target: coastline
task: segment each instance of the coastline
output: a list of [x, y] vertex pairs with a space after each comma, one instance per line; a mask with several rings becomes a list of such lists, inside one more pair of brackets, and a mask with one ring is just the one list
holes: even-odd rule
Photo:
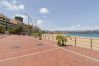
[[[71, 35], [72, 39], [71, 41], [69, 38], [67, 38], [68, 40], [67, 44], [74, 45], [75, 46], [75, 42], [76, 44], [77, 46], [86, 48], [95, 50], [99, 50], [99, 38], [95, 38], [85, 37], [73, 36], [72, 37]], [[56, 36], [60, 34], [43, 34], [43, 36], [46, 36], [46, 40], [56, 41]], [[75, 37], [76, 37], [76, 42], [75, 41]], [[92, 43], [92, 47], [91, 49], [91, 45]], [[44, 37], [43, 38], [44, 40]]]
[[[83, 37], [83, 36], [72, 36], [72, 35], [69, 35], [69, 36], [71, 36], [71, 37], [80, 37], [80, 38], [87, 38], [87, 39], [99, 39], [99, 37]], [[65, 37], [65, 34], [64, 34]], [[68, 36], [68, 35], [67, 36]]]
[[[87, 38], [95, 39], [99, 39], [99, 37], [90, 36], [84, 37], [86, 36], [75, 36], [66, 34], [68, 35], [66, 36], [76, 37]], [[64, 36], [66, 35], [65, 33]]]

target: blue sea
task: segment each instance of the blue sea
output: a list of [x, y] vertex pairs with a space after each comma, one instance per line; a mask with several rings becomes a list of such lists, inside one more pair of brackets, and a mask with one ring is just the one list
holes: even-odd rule
[[99, 38], [99, 33], [83, 33], [85, 34], [79, 33], [70, 33], [68, 34], [64, 34], [67, 36], [75, 36], [82, 37], [95, 38]]

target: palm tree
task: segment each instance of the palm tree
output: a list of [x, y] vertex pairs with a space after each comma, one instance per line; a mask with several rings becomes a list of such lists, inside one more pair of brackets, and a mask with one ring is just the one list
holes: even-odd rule
[[22, 26], [17, 26], [15, 31], [16, 31], [17, 34], [21, 34], [22, 30]]
[[15, 29], [16, 33], [16, 34], [20, 34], [21, 35], [22, 34], [24, 30], [23, 27], [23, 23], [19, 22], [18, 21]]
[[15, 28], [10, 28], [8, 29], [9, 33], [14, 34], [15, 34], [16, 30]]
[[68, 39], [66, 38], [70, 37], [68, 38], [72, 39], [71, 36], [68, 36], [59, 35], [56, 37], [57, 43], [57, 45], [61, 47], [61, 46], [65, 46], [66, 43]]
[[0, 33], [4, 32], [4, 28], [0, 23]]
[[33, 35], [36, 39], [38, 36], [39, 40], [42, 40], [42, 35], [43, 33], [40, 29], [39, 32], [37, 32], [33, 33]]
[[61, 46], [61, 37], [63, 36], [59, 35], [57, 36], [56, 37], [58, 47], [59, 46]]
[[33, 33], [33, 35], [36, 39], [38, 37], [38, 33]]
[[30, 36], [32, 32], [33, 27], [31, 26], [33, 25], [28, 25], [28, 28], [29, 32], [28, 30], [29, 34], [28, 35]]
[[39, 40], [42, 40], [42, 32], [41, 29], [38, 33]]

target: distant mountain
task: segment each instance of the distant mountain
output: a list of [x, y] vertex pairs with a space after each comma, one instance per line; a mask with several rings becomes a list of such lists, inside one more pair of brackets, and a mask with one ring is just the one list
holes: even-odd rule
[[67, 31], [63, 30], [65, 31], [50, 31], [47, 33], [99, 33], [99, 30], [89, 30], [77, 31]]
[[83, 31], [64, 31], [62, 32], [69, 33], [99, 33], [99, 30], [87, 30]]

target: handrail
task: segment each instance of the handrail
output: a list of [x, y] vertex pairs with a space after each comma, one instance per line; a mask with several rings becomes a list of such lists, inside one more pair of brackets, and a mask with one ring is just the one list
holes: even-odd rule
[[[99, 44], [98, 46], [99, 42], [97, 42], [98, 39], [99, 41], [99, 39], [89, 38], [76, 37], [72, 37], [72, 40], [68, 40], [68, 42], [66, 43], [71, 44], [77, 46], [84, 46], [90, 48], [91, 50], [96, 49], [97, 50], [98, 49], [99, 51]], [[57, 37], [52, 34], [49, 35], [47, 34], [42, 35], [45, 37], [45, 36], [47, 37], [42, 39], [52, 40], [55, 41], [53, 40]], [[97, 41], [95, 41], [95, 40], [96, 40]]]

